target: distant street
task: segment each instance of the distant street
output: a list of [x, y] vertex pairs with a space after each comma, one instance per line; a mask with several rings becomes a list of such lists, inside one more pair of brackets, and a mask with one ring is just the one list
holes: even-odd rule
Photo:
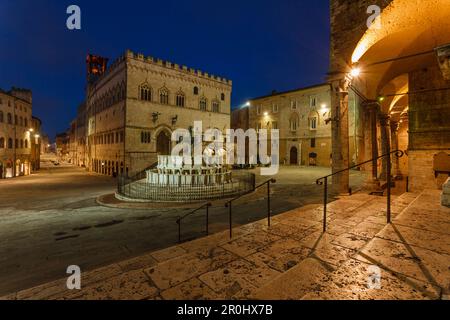
[[[0, 180], [0, 271], [0, 295], [27, 288], [66, 276], [65, 272], [68, 265], [79, 265], [84, 271], [136, 256], [151, 251], [174, 245], [177, 240], [177, 226], [175, 222], [178, 216], [190, 212], [187, 208], [122, 209], [109, 208], [98, 205], [95, 199], [101, 195], [113, 193], [115, 189], [115, 180], [111, 178], [87, 173], [84, 169], [67, 166], [48, 166], [35, 175], [9, 180]], [[315, 179], [328, 173], [330, 169], [320, 168], [291, 168], [282, 168], [277, 178], [277, 183], [273, 190], [273, 212], [277, 214], [300, 206], [322, 202], [322, 188], [315, 185]], [[241, 224], [261, 219], [266, 215], [265, 189], [241, 199], [235, 206], [234, 215], [234, 223]], [[183, 235], [184, 239], [200, 236], [204, 226], [204, 215], [200, 214], [187, 220], [183, 226]], [[211, 232], [217, 232], [227, 228], [227, 210], [217, 204], [211, 211]], [[353, 186], [359, 185], [363, 179], [359, 173], [355, 172], [351, 176]]]

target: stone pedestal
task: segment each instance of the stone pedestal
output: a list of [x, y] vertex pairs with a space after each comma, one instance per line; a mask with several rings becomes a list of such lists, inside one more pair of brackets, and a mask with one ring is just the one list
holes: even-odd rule
[[450, 207], [450, 178], [448, 178], [446, 182], [443, 186], [443, 190], [441, 198], [441, 204], [444, 206]]

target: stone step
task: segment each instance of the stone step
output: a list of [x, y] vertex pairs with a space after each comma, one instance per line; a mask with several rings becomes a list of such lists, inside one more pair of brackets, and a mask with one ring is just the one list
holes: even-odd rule
[[[61, 299], [87, 299], [95, 297], [129, 298], [141, 293], [147, 298], [161, 297], [165, 299], [294, 299], [393, 299], [398, 298], [415, 299], [426, 293], [428, 298], [436, 298], [436, 284], [431, 284], [426, 275], [420, 275], [420, 266], [410, 266], [417, 261], [437, 267], [429, 269], [441, 289], [448, 286], [448, 259], [450, 232], [447, 227], [450, 209], [439, 206], [438, 199], [441, 193], [423, 192], [419, 194], [408, 193], [392, 197], [394, 225], [386, 225], [386, 199], [361, 193], [341, 198], [329, 205], [328, 233], [322, 234], [322, 208], [315, 206], [299, 208], [273, 217], [271, 227], [263, 220], [235, 228], [231, 239], [226, 231], [145, 255], [117, 264], [114, 273], [99, 281], [98, 270], [84, 275], [85, 283], [91, 283], [75, 296], [69, 295], [62, 282], [54, 283], [49, 289], [49, 284], [25, 292], [42, 292], [42, 298]], [[367, 290], [367, 269], [378, 262], [383, 271], [383, 290]], [[408, 280], [385, 271], [384, 262], [395, 272], [407, 272]], [[120, 288], [123, 281], [130, 282], [130, 292], [125, 292]], [[413, 251], [424, 260], [414, 260], [409, 245], [415, 246]], [[23, 292], [9, 298], [25, 297]], [[402, 233], [400, 238], [395, 228]]]
[[[380, 232], [386, 227], [386, 210], [385, 197], [368, 196], [363, 194], [356, 194], [352, 196], [341, 198], [330, 204], [333, 212], [328, 223], [328, 231], [326, 235], [317, 235], [316, 249], [303, 261], [289, 270], [275, 278], [255, 292], [251, 298], [258, 299], [291, 299], [295, 300], [307, 298], [318, 298], [317, 294], [330, 285], [331, 277], [346, 263], [351, 260]], [[392, 212], [393, 218], [402, 214], [421, 194], [406, 193], [399, 196], [392, 196]], [[353, 201], [362, 201], [358, 205], [348, 206]], [[324, 254], [324, 247], [329, 253]]]

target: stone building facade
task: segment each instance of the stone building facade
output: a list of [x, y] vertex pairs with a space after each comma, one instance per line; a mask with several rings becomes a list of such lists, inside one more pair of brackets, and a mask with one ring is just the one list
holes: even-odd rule
[[56, 153], [58, 161], [67, 162], [71, 162], [70, 153], [70, 137], [68, 132], [66, 131], [67, 132], [63, 132], [56, 135], [55, 143], [56, 147]]
[[50, 153], [51, 144], [49, 136], [46, 134], [42, 134], [41, 141], [40, 140], [41, 150], [41, 155]]
[[74, 142], [75, 146], [73, 148], [75, 151], [74, 158], [73, 162], [78, 166], [82, 167], [86, 167], [88, 161], [87, 157], [86, 148], [87, 133], [86, 128], [87, 121], [86, 123], [87, 115], [86, 104], [82, 103], [78, 108], [77, 113], [77, 117], [75, 123], [75, 131]]
[[32, 123], [32, 92], [29, 90], [14, 88], [7, 92], [0, 89], [0, 179], [9, 178], [31, 174], [31, 140], [35, 134], [30, 130]]
[[[330, 101], [330, 93], [331, 89], [329, 84], [322, 84], [269, 95], [250, 100], [250, 106], [236, 111], [233, 117], [233, 127], [237, 128], [244, 123], [248, 121], [248, 128], [258, 129], [278, 129], [280, 133], [280, 163], [285, 165], [304, 166], [323, 166], [328, 167], [332, 164], [331, 148]], [[355, 108], [350, 109], [351, 128], [354, 128], [355, 118]], [[357, 150], [352, 145], [351, 151], [355, 159]], [[354, 100], [358, 98], [352, 94], [351, 106], [355, 105]], [[241, 119], [245, 116], [249, 117], [246, 121]], [[353, 130], [351, 135], [353, 138], [356, 134]]]
[[[171, 136], [173, 131], [180, 128], [188, 130], [194, 126], [194, 121], [202, 121], [204, 131], [210, 128], [216, 128], [224, 132], [230, 128], [230, 106], [232, 87], [232, 81], [173, 63], [127, 51], [125, 55], [119, 58], [103, 73], [90, 78], [88, 82], [84, 124], [78, 124], [78, 130], [85, 131], [85, 164], [89, 171], [108, 175], [123, 174], [131, 175], [147, 168], [156, 162], [158, 154], [169, 155], [172, 148]], [[78, 134], [79, 140], [84, 135]]]
[[[436, 171], [434, 159], [438, 153], [450, 153], [450, 49], [450, 7], [447, 0], [430, 0], [426, 1], [412, 0], [331, 0], [331, 44], [329, 80], [332, 88], [331, 111], [332, 117], [340, 120], [333, 122], [333, 154], [335, 159], [334, 170], [346, 168], [352, 162], [349, 147], [348, 95], [350, 89], [355, 89], [362, 101], [357, 107], [362, 116], [357, 124], [362, 138], [357, 140], [360, 150], [358, 161], [374, 158], [398, 149], [408, 151], [402, 159], [392, 158], [393, 176], [399, 179], [408, 177], [410, 191], [418, 191], [428, 188], [441, 188], [449, 173]], [[368, 183], [377, 189], [387, 178], [388, 158], [386, 157], [365, 167], [373, 172]], [[340, 193], [347, 193], [349, 184], [348, 173], [335, 176], [333, 183]], [[370, 10], [375, 4], [380, 10], [379, 18], [372, 24]]]

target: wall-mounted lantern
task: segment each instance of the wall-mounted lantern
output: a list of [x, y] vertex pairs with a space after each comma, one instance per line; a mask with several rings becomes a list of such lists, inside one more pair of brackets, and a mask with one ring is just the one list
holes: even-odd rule
[[173, 117], [172, 118], [172, 126], [175, 126], [178, 120], [178, 115], [177, 115]]

